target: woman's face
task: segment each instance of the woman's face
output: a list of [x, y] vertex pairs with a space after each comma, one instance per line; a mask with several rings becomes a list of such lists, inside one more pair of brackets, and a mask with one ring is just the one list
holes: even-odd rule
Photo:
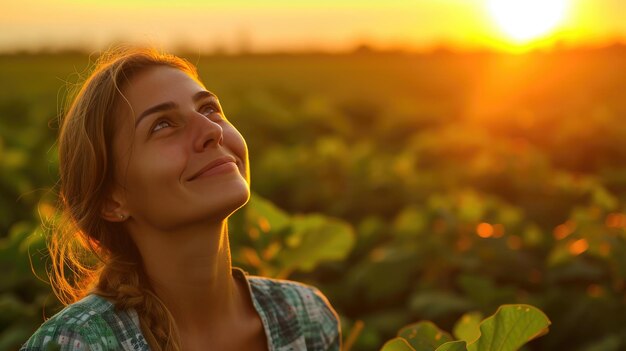
[[137, 225], [163, 231], [194, 223], [222, 221], [247, 202], [249, 196], [247, 147], [241, 134], [226, 120], [216, 97], [183, 71], [165, 66], [156, 66], [136, 74], [123, 90], [129, 104], [120, 103], [118, 118], [119, 129], [113, 142], [117, 186], [112, 196], [121, 204], [120, 210], [134, 219]]

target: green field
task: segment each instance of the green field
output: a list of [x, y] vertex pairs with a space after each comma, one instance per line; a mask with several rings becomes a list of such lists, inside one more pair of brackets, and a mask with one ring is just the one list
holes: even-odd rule
[[[431, 320], [448, 331], [463, 312], [479, 311], [488, 316], [501, 304], [524, 303], [539, 307], [551, 319], [550, 333], [526, 345], [526, 350], [626, 350], [626, 48], [614, 48], [519, 55], [457, 54], [405, 55], [401, 54], [297, 55], [186, 57], [196, 64], [207, 87], [219, 96], [227, 116], [246, 138], [250, 152], [253, 202], [233, 218], [231, 232], [234, 262], [250, 272], [302, 281], [319, 286], [340, 314], [345, 338], [358, 320], [364, 325], [352, 350], [377, 350], [404, 325], [421, 320]], [[32, 274], [30, 265], [45, 280], [45, 251], [40, 217], [52, 214], [57, 167], [55, 136], [67, 89], [88, 71], [89, 56], [80, 54], [0, 55], [0, 350], [15, 350], [59, 306], [47, 285]]]

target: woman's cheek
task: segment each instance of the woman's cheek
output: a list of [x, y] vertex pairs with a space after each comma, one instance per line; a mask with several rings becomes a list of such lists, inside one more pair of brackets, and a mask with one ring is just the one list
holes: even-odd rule
[[143, 152], [137, 155], [136, 162], [138, 179], [135, 180], [147, 185], [157, 180], [160, 182], [169, 180], [174, 181], [178, 181], [180, 176], [184, 170], [184, 163], [186, 159], [185, 155], [181, 152], [180, 147], [171, 147], [166, 147], [151, 149], [150, 152]]
[[247, 155], [248, 157], [247, 146], [245, 140], [241, 134], [231, 125], [230, 128], [224, 130], [224, 137], [226, 145], [238, 158], [247, 163]]

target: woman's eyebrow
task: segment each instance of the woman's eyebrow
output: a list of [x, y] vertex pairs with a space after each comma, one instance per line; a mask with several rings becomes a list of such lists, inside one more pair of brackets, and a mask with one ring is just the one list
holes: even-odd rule
[[[135, 129], [143, 119], [149, 115], [158, 112], [175, 109], [179, 106], [175, 102], [169, 101], [170, 102], [165, 102], [154, 106], [147, 109], [143, 112], [141, 114], [137, 119], [135, 125]], [[200, 91], [193, 95], [192, 100], [196, 102], [201, 99], [208, 97], [217, 99], [216, 95], [208, 91]]]
[[156, 105], [145, 110], [137, 119], [135, 124], [135, 128], [138, 128], [137, 127], [142, 120], [149, 115], [158, 112], [175, 109], [175, 108], [179, 106], [175, 103], [170, 101], [171, 102], [167, 102]]
[[200, 91], [195, 94], [194, 95], [192, 99], [195, 102], [203, 98], [209, 97], [212, 98], [217, 99], [217, 96], [211, 92], [204, 90], [202, 91]]

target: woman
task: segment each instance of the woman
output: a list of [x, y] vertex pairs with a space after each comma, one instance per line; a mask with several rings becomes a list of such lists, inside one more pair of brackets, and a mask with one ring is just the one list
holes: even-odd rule
[[[53, 264], [51, 280], [56, 293], [68, 306], [43, 324], [25, 344], [21, 350], [61, 349], [70, 350], [337, 350], [341, 347], [338, 317], [325, 297], [315, 288], [294, 282], [250, 276], [231, 266], [227, 218], [248, 201], [250, 193], [247, 145], [242, 136], [225, 117], [216, 96], [208, 91], [200, 81], [194, 67], [184, 59], [147, 49], [117, 50], [103, 56], [74, 99], [63, 121], [59, 138], [60, 193], [66, 219], [61, 230], [56, 231], [49, 246]], [[72, 277], [65, 275], [69, 268], [76, 274]]]

